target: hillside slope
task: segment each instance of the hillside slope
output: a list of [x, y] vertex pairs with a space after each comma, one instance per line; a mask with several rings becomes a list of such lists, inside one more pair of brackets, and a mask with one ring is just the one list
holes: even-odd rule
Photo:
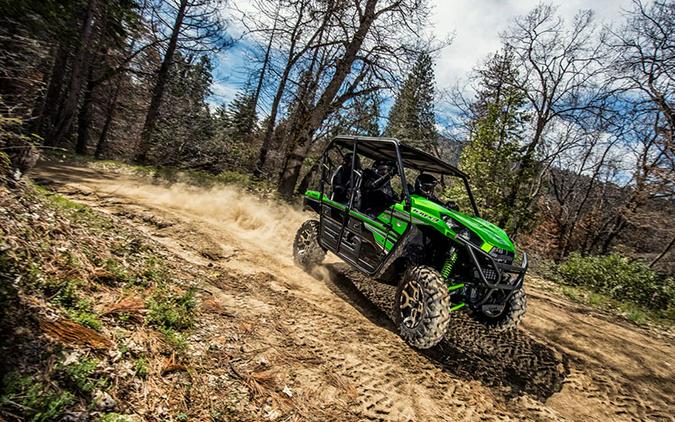
[[[284, 420], [670, 420], [675, 392], [675, 347], [671, 336], [619, 323], [536, 288], [536, 280], [528, 280], [529, 307], [522, 330], [493, 336], [458, 313], [445, 342], [426, 352], [412, 350], [398, 336], [390, 319], [393, 290], [360, 276], [334, 258], [310, 276], [292, 264], [291, 243], [295, 230], [309, 214], [226, 187], [207, 190], [179, 185], [170, 185], [80, 166], [52, 165], [38, 169], [35, 181], [102, 214], [158, 251], [187, 289], [192, 288], [197, 311], [194, 325], [185, 331], [184, 351], [163, 351], [152, 342], [137, 345], [150, 364], [144, 379], [133, 372], [125, 378], [130, 389], [122, 399], [118, 384], [107, 390], [118, 405], [116, 411], [140, 420], [175, 419]], [[112, 321], [98, 332], [106, 339], [116, 336], [104, 352], [78, 347], [82, 354], [114, 355], [127, 340], [148, 329], [147, 299], [139, 303], [139, 322], [120, 333]], [[94, 312], [100, 314], [105, 305], [94, 305]], [[105, 299], [119, 303], [121, 288], [116, 297]]]

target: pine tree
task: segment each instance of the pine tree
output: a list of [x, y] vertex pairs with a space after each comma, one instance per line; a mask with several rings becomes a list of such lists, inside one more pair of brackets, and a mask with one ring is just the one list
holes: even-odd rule
[[471, 125], [470, 139], [462, 151], [460, 161], [460, 168], [471, 177], [474, 195], [479, 206], [490, 221], [499, 221], [503, 225], [508, 225], [516, 218], [529, 218], [525, 209], [520, 209], [518, 202], [515, 207], [504, 202], [515, 182], [513, 168], [520, 160], [520, 146], [522, 139], [522, 126], [528, 115], [523, 111], [525, 103], [524, 93], [515, 87], [514, 83], [518, 76], [518, 72], [513, 63], [513, 57], [509, 51], [500, 51], [493, 55], [483, 68], [478, 70], [479, 82], [475, 101], [470, 108], [474, 116]]
[[385, 131], [385, 136], [395, 137], [403, 141], [432, 153], [437, 153], [438, 139], [434, 109], [435, 87], [432, 57], [426, 52], [420, 54], [408, 77], [402, 87], [389, 114], [389, 121]]
[[257, 113], [255, 109], [255, 99], [253, 94], [243, 90], [238, 93], [228, 107], [227, 112], [227, 117], [228, 125], [231, 129], [231, 138], [237, 141], [241, 141], [250, 140], [254, 135], [258, 128], [258, 120]]
[[248, 172], [254, 164], [255, 154], [259, 146], [257, 137], [259, 126], [255, 106], [254, 94], [247, 87], [239, 92], [229, 104], [223, 104], [217, 108], [213, 114], [216, 131], [214, 142], [218, 149], [217, 155], [219, 164], [222, 168], [235, 169]]
[[361, 136], [379, 136], [380, 132], [379, 124], [380, 108], [381, 100], [376, 94], [359, 96], [355, 98], [346, 106], [346, 110], [339, 116], [337, 126], [334, 131], [338, 134], [345, 134]]
[[159, 120], [155, 136], [157, 141], [156, 147], [149, 151], [148, 157], [155, 158], [162, 164], [180, 164], [200, 166], [205, 162], [212, 159], [209, 155], [209, 145], [214, 135], [214, 124], [207, 105], [206, 100], [210, 93], [210, 86], [212, 82], [212, 64], [207, 56], [202, 56], [196, 60], [192, 57], [185, 57], [177, 53], [166, 87], [166, 102], [163, 102], [159, 112]]

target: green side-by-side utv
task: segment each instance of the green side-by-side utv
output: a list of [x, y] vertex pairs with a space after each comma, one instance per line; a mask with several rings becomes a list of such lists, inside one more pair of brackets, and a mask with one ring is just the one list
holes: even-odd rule
[[[401, 143], [395, 139], [345, 136], [337, 136], [321, 156], [319, 190], [307, 190], [304, 199], [305, 206], [318, 213], [318, 220], [305, 221], [298, 231], [294, 243], [294, 257], [297, 264], [308, 270], [321, 263], [329, 250], [351, 266], [378, 281], [398, 286], [395, 300], [396, 322], [402, 337], [412, 346], [422, 349], [433, 347], [443, 338], [449, 323], [451, 312], [461, 309], [491, 329], [504, 330], [515, 328], [524, 316], [526, 305], [523, 282], [527, 266], [527, 254], [516, 251], [512, 242], [502, 229], [480, 218], [466, 175], [454, 167], [427, 153]], [[461, 187], [471, 208], [460, 211], [454, 202], [441, 200], [434, 193], [439, 182], [447, 193]]]

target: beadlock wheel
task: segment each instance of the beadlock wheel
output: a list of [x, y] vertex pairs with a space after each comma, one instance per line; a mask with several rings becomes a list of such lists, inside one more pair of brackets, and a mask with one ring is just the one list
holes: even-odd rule
[[308, 220], [303, 223], [296, 234], [293, 246], [293, 253], [295, 262], [305, 270], [309, 270], [318, 265], [325, 259], [326, 251], [320, 245], [318, 241], [319, 231], [319, 222], [315, 220]]
[[396, 299], [397, 313], [396, 311], [397, 323], [401, 336], [412, 346], [421, 349], [426, 349], [432, 347], [442, 340], [447, 330], [449, 319], [450, 297], [444, 281], [440, 274], [433, 268], [426, 266], [413, 266], [405, 273], [397, 290]]

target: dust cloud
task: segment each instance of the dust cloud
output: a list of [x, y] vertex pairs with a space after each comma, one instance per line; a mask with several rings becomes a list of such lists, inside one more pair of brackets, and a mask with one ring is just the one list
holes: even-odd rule
[[215, 230], [221, 229], [235, 234], [238, 238], [254, 244], [262, 251], [280, 257], [292, 258], [292, 243], [296, 232], [303, 221], [314, 217], [308, 212], [302, 212], [299, 208], [269, 200], [264, 200], [233, 186], [227, 186], [209, 189], [203, 189], [181, 184], [176, 184], [169, 186], [142, 184], [129, 180], [118, 185], [111, 191], [109, 185], [104, 188], [109, 194], [120, 195], [140, 201], [145, 204], [186, 212], [199, 217]]

